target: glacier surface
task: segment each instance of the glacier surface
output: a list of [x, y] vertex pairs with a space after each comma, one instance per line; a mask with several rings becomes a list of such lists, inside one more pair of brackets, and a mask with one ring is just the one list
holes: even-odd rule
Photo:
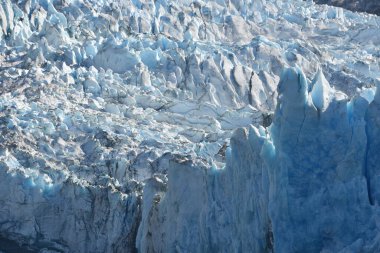
[[198, 1], [136, 0], [131, 1], [91, 0], [3, 0], [0, 5], [0, 123], [0, 251], [51, 252], [359, 252], [380, 252], [379, 218], [380, 176], [378, 152], [380, 148], [379, 131], [380, 92], [375, 89], [380, 83], [380, 17], [355, 13], [342, 9], [301, 0], [289, 1], [265, 0]]

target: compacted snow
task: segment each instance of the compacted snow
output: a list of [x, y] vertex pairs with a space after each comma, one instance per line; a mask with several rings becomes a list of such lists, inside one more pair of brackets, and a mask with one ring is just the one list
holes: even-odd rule
[[380, 149], [380, 92], [375, 87], [380, 84], [380, 17], [367, 14], [359, 14], [326, 5], [315, 5], [312, 1], [238, 0], [225, 1], [109, 0], [3, 0], [0, 5], [0, 129], [0, 251], [29, 252], [340, 252], [380, 252], [380, 173], [378, 153]]

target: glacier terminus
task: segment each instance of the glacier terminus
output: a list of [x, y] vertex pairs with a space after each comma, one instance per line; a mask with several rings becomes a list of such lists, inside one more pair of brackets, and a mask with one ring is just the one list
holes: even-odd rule
[[349, 9], [300, 0], [1, 0], [0, 9], [0, 253], [133, 253], [137, 252], [188, 253], [219, 252], [232, 253], [380, 253], [380, 72], [380, 17], [363, 11], [375, 12], [376, 3], [323, 1]]

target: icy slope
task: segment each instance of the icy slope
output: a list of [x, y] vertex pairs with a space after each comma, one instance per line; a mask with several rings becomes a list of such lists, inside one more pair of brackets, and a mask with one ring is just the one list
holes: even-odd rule
[[[344, 100], [363, 91], [368, 97], [380, 76], [379, 66], [380, 20], [374, 16], [347, 12], [341, 9], [300, 1], [99, 1], [3, 0], [0, 5], [0, 83], [0, 251], [2, 241], [17, 244], [24, 250], [59, 252], [135, 252], [137, 247], [142, 253], [153, 249], [193, 251], [254, 248], [258, 251], [281, 247], [280, 218], [275, 220], [277, 195], [267, 186], [280, 187], [262, 165], [282, 157], [265, 160], [260, 154], [261, 146], [244, 142], [244, 130], [239, 130], [231, 140], [232, 152], [229, 147], [229, 140], [236, 128], [271, 124], [271, 116], [277, 105], [277, 87], [283, 67], [300, 66], [308, 77], [316, 76], [307, 89], [319, 115], [325, 115], [333, 103], [333, 96]], [[365, 171], [371, 203], [376, 203], [377, 190], [376, 153], [378, 143], [374, 140], [368, 143]], [[368, 126], [376, 124], [376, 107], [367, 112]], [[376, 128], [366, 128], [365, 133], [376, 135]], [[226, 172], [215, 172], [224, 166]], [[250, 235], [249, 240], [241, 240], [246, 235]], [[369, 237], [363, 237], [366, 243], [371, 241]], [[276, 180], [283, 180], [277, 173]]]

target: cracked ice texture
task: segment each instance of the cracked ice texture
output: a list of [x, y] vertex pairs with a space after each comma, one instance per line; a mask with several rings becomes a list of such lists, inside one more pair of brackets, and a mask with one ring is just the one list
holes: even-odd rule
[[[177, 251], [262, 251], [279, 250], [286, 239], [281, 239], [279, 224], [283, 217], [276, 210], [282, 206], [282, 192], [272, 193], [279, 187], [300, 189], [291, 173], [271, 174], [277, 161], [290, 168], [301, 163], [301, 154], [295, 154], [286, 145], [304, 144], [307, 125], [318, 126], [317, 122], [309, 123], [309, 115], [317, 115], [323, 123], [317, 130], [328, 134], [346, 127], [343, 102], [341, 108], [333, 101], [347, 101], [346, 97], [360, 94], [371, 102], [374, 96], [372, 88], [361, 91], [356, 88], [373, 87], [380, 76], [378, 45], [380, 41], [378, 17], [297, 0], [291, 1], [262, 0], [254, 1], [168, 1], [164, 0], [114, 1], [77, 0], [73, 1], [26, 0], [15, 1], [5, 0], [0, 3], [0, 77], [1, 81], [0, 98], [0, 247], [6, 240], [20, 244], [24, 250], [71, 252], [134, 252], [138, 227], [141, 226], [137, 244], [141, 252], [161, 249], [166, 252]], [[378, 203], [376, 159], [377, 141], [367, 143], [367, 153], [364, 171], [370, 203]], [[262, 122], [263, 112], [270, 115], [276, 108], [277, 87], [283, 67], [298, 66], [311, 78], [320, 68], [323, 72], [310, 85], [298, 68], [285, 73], [279, 87], [281, 103], [272, 130], [257, 128]], [[347, 152], [349, 132], [330, 136], [337, 141], [337, 149], [319, 148], [329, 159]], [[346, 106], [350, 125], [362, 118], [356, 111], [367, 103], [358, 98]], [[324, 171], [307, 167], [317, 179], [303, 178], [315, 187]], [[376, 109], [370, 109], [364, 119], [369, 125], [376, 126]], [[334, 130], [329, 124], [334, 106], [338, 112]], [[352, 149], [354, 163], [361, 163], [361, 150]], [[306, 158], [322, 164], [323, 156], [317, 153]], [[322, 236], [329, 238], [338, 235], [334, 229], [327, 229]], [[228, 144], [234, 129], [256, 125], [247, 132], [239, 129]], [[331, 143], [329, 139], [316, 141], [308, 136], [311, 144]], [[280, 139], [287, 131], [298, 140]], [[376, 131], [377, 127], [367, 127], [366, 132]], [[226, 172], [218, 171], [227, 161]], [[313, 147], [305, 146], [305, 152], [310, 153]], [[362, 236], [366, 246], [370, 237]], [[301, 192], [313, 194], [313, 188]], [[357, 134], [363, 130], [359, 123]], [[311, 102], [317, 108], [309, 109]]]

